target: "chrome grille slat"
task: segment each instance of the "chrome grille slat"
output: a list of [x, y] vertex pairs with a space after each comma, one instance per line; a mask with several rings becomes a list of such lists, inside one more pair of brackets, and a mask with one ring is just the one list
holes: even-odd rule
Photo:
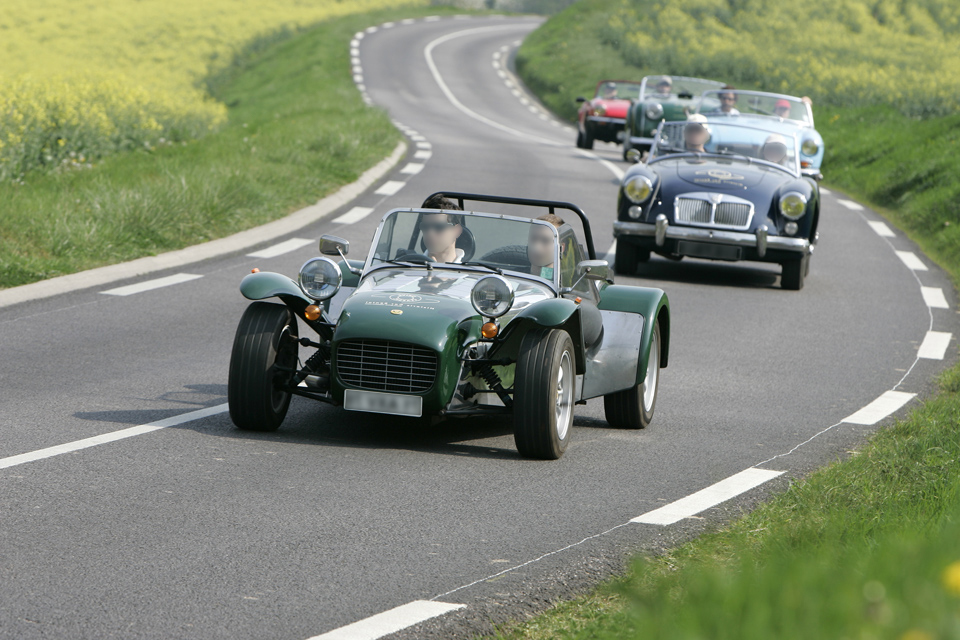
[[750, 212], [751, 206], [744, 204], [729, 202], [721, 202], [717, 207], [715, 217], [716, 224], [728, 226], [743, 227], [749, 224]]
[[377, 340], [348, 340], [339, 344], [336, 356], [337, 372], [344, 383], [363, 389], [379, 391], [411, 393], [420, 393], [431, 389], [437, 374], [438, 362], [436, 353], [427, 348], [400, 342]]
[[742, 198], [725, 194], [713, 194], [706, 192], [695, 192], [675, 197], [674, 211], [676, 223], [713, 228], [720, 228], [747, 231], [751, 225], [754, 212], [753, 204]]

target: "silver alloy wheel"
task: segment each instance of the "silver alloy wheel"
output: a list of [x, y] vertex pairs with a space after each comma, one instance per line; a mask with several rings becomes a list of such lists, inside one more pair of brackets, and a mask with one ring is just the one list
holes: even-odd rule
[[572, 369], [569, 351], [564, 351], [561, 357], [558, 371], [556, 395], [556, 425], [557, 435], [560, 441], [565, 439], [572, 420], [573, 404], [573, 399], [575, 380]]
[[643, 385], [643, 401], [644, 411], [648, 413], [652, 412], [655, 400], [660, 366], [660, 350], [658, 338], [658, 333], [654, 331], [651, 337], [650, 351], [646, 373]]

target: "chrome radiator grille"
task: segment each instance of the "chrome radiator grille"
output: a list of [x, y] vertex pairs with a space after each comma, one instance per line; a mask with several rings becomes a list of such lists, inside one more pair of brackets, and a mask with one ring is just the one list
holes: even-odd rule
[[747, 230], [751, 224], [754, 210], [753, 205], [748, 201], [734, 196], [704, 193], [696, 193], [678, 197], [675, 201], [675, 221], [680, 224], [685, 224], [743, 230]]
[[436, 353], [430, 349], [406, 343], [378, 340], [345, 340], [339, 344], [336, 354], [336, 365], [337, 373], [343, 382], [362, 389], [401, 393], [420, 393], [431, 389], [437, 374], [438, 362]]

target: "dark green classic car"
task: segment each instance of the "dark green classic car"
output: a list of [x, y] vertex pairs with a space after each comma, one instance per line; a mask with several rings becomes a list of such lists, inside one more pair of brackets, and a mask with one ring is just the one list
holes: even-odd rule
[[636, 155], [649, 150], [658, 126], [662, 121], [674, 121], [686, 119], [687, 115], [698, 111], [702, 94], [709, 90], [717, 90], [723, 87], [724, 83], [711, 80], [679, 76], [653, 75], [642, 78], [639, 99], [633, 102], [627, 112], [623, 144], [623, 160], [631, 160], [631, 149]]
[[[512, 414], [516, 445], [522, 456], [559, 459], [570, 440], [575, 405], [602, 395], [607, 420], [615, 427], [643, 428], [653, 417], [661, 368], [667, 366], [670, 326], [668, 298], [662, 290], [613, 284], [607, 262], [596, 259], [587, 215], [570, 203], [443, 192], [451, 200], [490, 203], [514, 212], [538, 215], [546, 219], [447, 209], [393, 209], [383, 216], [365, 261], [347, 260], [348, 241], [332, 236], [321, 237], [320, 253], [340, 258], [317, 257], [305, 262], [296, 280], [279, 274], [256, 272], [245, 277], [239, 289], [252, 301], [240, 321], [231, 357], [228, 392], [231, 419], [241, 429], [265, 431], [280, 427], [293, 394], [340, 406], [347, 410], [416, 417]], [[581, 242], [573, 226], [554, 214], [572, 212], [586, 242]], [[306, 327], [311, 337], [301, 337], [301, 327]]]

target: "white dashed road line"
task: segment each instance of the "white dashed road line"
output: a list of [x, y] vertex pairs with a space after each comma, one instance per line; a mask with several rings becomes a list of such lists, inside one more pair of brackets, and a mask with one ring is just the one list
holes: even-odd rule
[[860, 211], [865, 208], [861, 205], [853, 201], [844, 199], [837, 199], [838, 203], [847, 208], [854, 211]]
[[276, 257], [296, 250], [308, 245], [313, 244], [315, 240], [300, 238], [293, 238], [288, 240], [255, 252], [247, 254], [248, 257], [259, 258], [263, 259]]
[[424, 621], [465, 607], [465, 605], [431, 601], [418, 600], [353, 623], [332, 631], [311, 638], [308, 640], [374, 640], [407, 628]]
[[753, 468], [749, 468], [688, 496], [635, 518], [629, 521], [635, 523], [659, 525], [663, 526], [670, 525], [695, 515], [738, 496], [783, 474], [785, 472]]
[[404, 187], [406, 183], [402, 181], [395, 181], [391, 180], [382, 184], [374, 193], [378, 195], [382, 195], [391, 196], [397, 193]]
[[875, 221], [868, 221], [868, 225], [881, 237], [896, 237], [895, 233], [883, 222]]
[[145, 281], [140, 283], [124, 286], [99, 292], [102, 294], [117, 296], [126, 296], [174, 285], [202, 278], [202, 275], [181, 273], [173, 275]]
[[918, 351], [917, 357], [926, 359], [943, 360], [953, 334], [948, 332], [928, 331]]
[[357, 222], [361, 220], [373, 212], [373, 208], [367, 207], [355, 206], [344, 214], [332, 220], [332, 223], [339, 224], [349, 224]]
[[415, 151], [414, 158], [417, 159], [426, 160], [432, 158], [432, 151], [427, 149], [422, 150]]
[[831, 191], [825, 188], [821, 187], [819, 190], [822, 195], [832, 195]]
[[949, 307], [942, 289], [935, 287], [929, 287], [921, 286], [921, 293], [926, 304], [931, 308], [937, 308], [948, 309]]
[[425, 165], [421, 163], [415, 163], [411, 162], [401, 169], [399, 173], [404, 174], [414, 175], [420, 173], [423, 169]]
[[912, 252], [895, 250], [897, 257], [910, 269], [916, 271], [928, 271], [928, 267]]
[[894, 391], [886, 391], [878, 398], [842, 421], [850, 424], [873, 425], [897, 411], [916, 396], [917, 394]]

